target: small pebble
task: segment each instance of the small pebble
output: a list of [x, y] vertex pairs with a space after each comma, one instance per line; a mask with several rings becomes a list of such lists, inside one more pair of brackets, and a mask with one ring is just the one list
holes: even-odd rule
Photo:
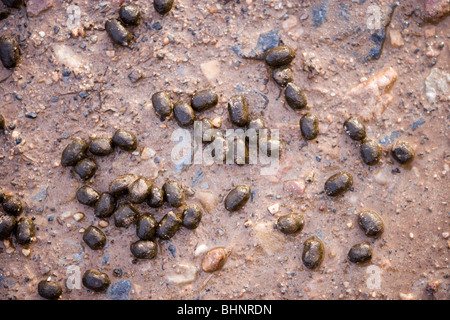
[[215, 248], [208, 251], [204, 256], [201, 263], [201, 267], [204, 272], [208, 272], [209, 273], [217, 271], [221, 269], [222, 269], [226, 262], [228, 257], [227, 250], [226, 252], [225, 248]]

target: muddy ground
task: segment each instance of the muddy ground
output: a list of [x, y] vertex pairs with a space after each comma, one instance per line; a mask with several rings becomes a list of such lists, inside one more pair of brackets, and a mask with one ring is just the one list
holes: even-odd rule
[[[448, 203], [449, 141], [449, 17], [428, 22], [424, 18], [423, 0], [401, 1], [398, 6], [388, 1], [256, 1], [176, 0], [173, 10], [165, 16], [156, 13], [150, 1], [133, 1], [142, 11], [141, 25], [131, 28], [135, 41], [128, 49], [114, 44], [103, 29], [106, 19], [117, 16], [119, 1], [54, 1], [49, 9], [34, 15], [26, 9], [9, 9], [10, 16], [0, 22], [0, 34], [14, 35], [20, 40], [21, 62], [13, 71], [0, 67], [1, 110], [8, 127], [0, 137], [1, 187], [21, 198], [25, 205], [24, 216], [32, 217], [37, 227], [35, 242], [26, 246], [7, 240], [0, 244], [0, 299], [40, 299], [36, 283], [49, 277], [63, 286], [62, 299], [449, 299], [449, 210]], [[136, 133], [139, 145], [136, 152], [116, 151], [105, 158], [96, 158], [99, 168], [88, 184], [100, 191], [107, 191], [110, 181], [122, 173], [135, 173], [150, 178], [158, 187], [171, 177], [197, 192], [185, 201], [203, 205], [204, 217], [196, 230], [181, 229], [171, 240], [158, 240], [158, 254], [153, 260], [136, 260], [129, 250], [130, 243], [137, 240], [134, 227], [116, 229], [111, 219], [101, 223], [90, 208], [77, 202], [75, 192], [84, 183], [68, 168], [60, 166], [61, 151], [74, 137], [111, 136], [118, 127]], [[181, 171], [171, 162], [171, 151], [175, 144], [168, 139], [179, 126], [172, 118], [162, 121], [154, 113], [150, 96], [157, 91], [169, 90], [174, 100], [186, 99], [197, 89], [214, 87], [219, 95], [219, 105], [198, 117], [221, 118], [221, 129], [232, 128], [225, 102], [235, 93], [246, 94], [252, 116], [262, 116], [270, 129], [278, 129], [285, 146], [278, 174], [270, 176], [260, 175], [260, 165], [190, 165]], [[292, 65], [294, 81], [304, 89], [309, 109], [296, 112], [289, 108], [264, 61], [252, 58], [265, 47], [257, 44], [258, 38], [271, 47], [282, 42], [297, 50]], [[343, 133], [342, 127], [347, 115], [364, 115], [368, 135], [383, 145], [382, 161], [371, 167], [361, 161], [358, 145]], [[69, 291], [67, 279], [74, 279], [68, 269], [83, 272], [91, 267], [109, 274], [112, 284], [106, 293], [93, 293], [82, 286]], [[325, 243], [325, 261], [313, 272], [302, 265], [303, 242], [314, 234]], [[368, 239], [358, 227], [356, 216], [363, 209], [377, 211], [387, 227], [380, 239]], [[322, 193], [326, 178], [343, 169], [354, 176], [353, 190], [334, 199]], [[252, 199], [240, 212], [228, 213], [221, 202], [232, 186], [245, 183], [252, 187]], [[226, 247], [232, 251], [223, 269], [212, 274], [200, 270], [203, 253], [195, 249]], [[301, 210], [306, 221], [303, 232], [289, 237], [273, 229], [277, 216]], [[388, 154], [393, 141], [403, 139], [415, 147], [416, 157], [410, 165], [400, 165]], [[104, 250], [92, 251], [82, 240], [83, 229], [100, 223], [108, 239]], [[298, 120], [307, 111], [319, 116], [320, 136], [307, 143], [300, 134]], [[370, 265], [357, 266], [346, 259], [351, 245], [369, 241], [374, 253]], [[68, 26], [68, 5], [77, 5], [81, 13], [81, 28], [75, 31]], [[367, 89], [368, 78], [376, 82], [391, 67], [397, 76], [373, 89]], [[282, 186], [287, 180], [297, 180], [306, 186], [302, 194], [293, 195]], [[151, 209], [144, 204], [138, 207], [159, 219], [173, 208]], [[430, 281], [440, 286], [433, 294], [425, 289]], [[77, 222], [72, 215], [82, 211], [86, 216]], [[304, 181], [312, 170], [315, 178], [311, 184]], [[176, 283], [176, 273], [189, 283]], [[278, 203], [279, 210], [268, 212], [268, 207]]]

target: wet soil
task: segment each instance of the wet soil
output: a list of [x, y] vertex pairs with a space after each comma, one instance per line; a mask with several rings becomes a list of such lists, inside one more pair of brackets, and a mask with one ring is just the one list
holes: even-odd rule
[[[0, 135], [0, 176], [4, 190], [21, 198], [25, 207], [23, 215], [34, 220], [37, 239], [29, 245], [20, 245], [13, 240], [0, 243], [0, 299], [40, 299], [36, 284], [49, 277], [63, 286], [62, 299], [397, 299], [407, 297], [418, 299], [449, 299], [449, 164], [449, 106], [448, 91], [431, 102], [427, 98], [425, 81], [433, 68], [449, 72], [449, 17], [432, 24], [424, 22], [421, 15], [422, 0], [404, 1], [392, 12], [391, 1], [212, 1], [176, 0], [171, 13], [161, 17], [147, 1], [133, 1], [141, 10], [141, 25], [129, 28], [135, 39], [129, 48], [114, 44], [103, 29], [106, 19], [118, 17], [119, 2], [79, 1], [82, 28], [72, 31], [67, 25], [67, 2], [54, 1], [52, 8], [35, 16], [27, 16], [26, 8], [10, 10], [10, 16], [0, 21], [1, 33], [18, 37], [21, 54], [19, 66], [11, 70], [0, 67], [1, 112], [6, 122], [6, 132]], [[139, 147], [131, 153], [117, 148], [111, 155], [95, 158], [99, 169], [87, 183], [99, 192], [107, 192], [110, 181], [123, 174], [141, 174], [160, 187], [170, 178], [195, 190], [195, 195], [186, 197], [186, 202], [200, 204], [204, 211], [198, 229], [181, 228], [170, 240], [157, 240], [157, 256], [150, 260], [135, 260], [130, 251], [130, 244], [138, 240], [134, 227], [116, 228], [111, 217], [105, 221], [95, 217], [93, 209], [76, 201], [76, 190], [85, 183], [73, 172], [59, 163], [63, 149], [73, 138], [111, 137], [118, 128], [135, 133]], [[151, 102], [152, 93], [168, 90], [174, 101], [187, 100], [196, 90], [214, 88], [219, 96], [219, 105], [202, 113], [198, 117], [222, 118], [221, 128], [233, 128], [227, 113], [227, 99], [236, 94], [245, 94], [251, 117], [262, 117], [269, 129], [278, 129], [285, 146], [277, 175], [261, 176], [259, 165], [190, 165], [180, 172], [170, 159], [175, 142], [170, 141], [171, 134], [179, 127], [173, 116], [165, 120], [155, 115]], [[355, 105], [343, 105], [344, 96], [352, 88], [391, 66], [399, 76], [392, 87], [392, 100], [381, 114], [365, 122], [367, 136], [380, 142], [383, 150], [380, 162], [370, 167], [360, 159], [359, 143], [350, 139], [342, 129], [348, 115], [356, 115], [368, 102], [362, 99]], [[303, 89], [309, 106], [297, 112], [288, 107], [281, 88], [271, 78], [272, 71], [262, 60], [246, 58], [262, 48], [256, 44], [261, 34], [268, 34], [297, 51], [291, 66], [295, 83]], [[112, 286], [104, 293], [94, 293], [82, 286], [70, 291], [66, 284], [75, 266], [82, 272], [96, 268], [110, 277]], [[307, 269], [302, 262], [303, 242], [314, 235], [322, 239], [326, 257], [316, 270]], [[325, 180], [341, 170], [353, 175], [353, 189], [338, 198], [330, 198], [323, 191]], [[385, 231], [378, 239], [368, 238], [358, 226], [358, 214], [365, 209], [376, 211], [385, 223]], [[227, 212], [222, 200], [235, 185], [250, 185], [252, 197], [240, 212]], [[225, 247], [231, 253], [222, 269], [211, 274], [200, 270], [205, 249]], [[300, 211], [306, 220], [302, 232], [286, 236], [275, 229], [277, 217]], [[409, 165], [400, 165], [390, 156], [390, 148], [396, 139], [407, 140], [415, 149], [416, 158]], [[91, 225], [101, 225], [108, 241], [102, 250], [92, 250], [82, 241], [83, 231]], [[354, 265], [346, 257], [352, 245], [369, 241], [373, 254], [370, 265]], [[299, 131], [299, 118], [310, 111], [319, 117], [319, 136], [306, 142]], [[368, 7], [377, 5], [382, 15], [380, 31], [368, 29]], [[152, 209], [146, 203], [137, 206], [141, 212], [149, 212], [159, 221], [167, 212], [179, 210], [166, 205]], [[304, 192], [294, 195], [282, 187], [288, 179], [305, 182]], [[372, 284], [369, 266], [376, 266], [380, 277], [379, 286]], [[424, 289], [428, 282], [439, 281], [439, 290], [432, 295]], [[398, 30], [403, 40], [402, 47], [390, 38]], [[181, 274], [190, 280], [175, 284], [172, 276]], [[81, 211], [86, 216], [77, 222], [72, 216]], [[280, 210], [269, 212], [268, 207], [278, 203]], [[314, 180], [304, 180], [314, 169]]]

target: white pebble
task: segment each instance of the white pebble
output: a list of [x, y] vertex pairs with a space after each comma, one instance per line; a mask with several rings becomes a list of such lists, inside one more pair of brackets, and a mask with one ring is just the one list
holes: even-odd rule
[[203, 244], [197, 246], [194, 252], [194, 257], [197, 257], [201, 255], [208, 250], [208, 249], [207, 245]]
[[276, 203], [268, 207], [268, 211], [273, 215], [279, 212], [280, 210], [280, 204], [278, 203]]
[[84, 217], [84, 213], [80, 212], [76, 213], [73, 216], [74, 220], [78, 222], [82, 220]]

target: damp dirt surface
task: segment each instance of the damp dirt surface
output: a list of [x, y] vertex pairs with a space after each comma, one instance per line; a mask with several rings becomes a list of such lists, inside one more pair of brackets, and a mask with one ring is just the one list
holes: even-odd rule
[[[0, 299], [40, 299], [36, 284], [49, 277], [63, 287], [61, 300], [96, 299], [279, 299], [449, 299], [449, 177], [449, 18], [440, 12], [437, 20], [426, 20], [423, 0], [401, 1], [400, 5], [387, 1], [211, 1], [175, 0], [173, 9], [163, 17], [155, 11], [150, 1], [133, 1], [141, 10], [140, 25], [128, 28], [135, 38], [128, 48], [113, 44], [104, 29], [105, 20], [118, 16], [119, 1], [77, 1], [81, 19], [79, 28], [70, 28], [67, 1], [43, 1], [50, 8], [41, 12], [35, 8], [7, 9], [0, 2], [0, 11], [8, 11], [10, 16], [0, 21], [0, 34], [17, 37], [21, 53], [19, 65], [11, 70], [0, 67], [0, 112], [6, 120], [6, 131], [0, 135], [0, 181], [6, 192], [19, 196], [24, 205], [23, 216], [33, 219], [36, 226], [35, 240], [29, 245], [18, 244], [14, 238], [0, 242]], [[153, 110], [151, 94], [165, 89], [174, 101], [187, 100], [196, 90], [214, 88], [220, 97], [218, 105], [195, 116], [214, 119], [221, 129], [233, 128], [227, 112], [227, 99], [238, 93], [247, 97], [250, 116], [264, 118], [268, 129], [277, 129], [284, 145], [277, 174], [261, 175], [261, 165], [194, 164], [181, 167], [173, 163], [170, 156], [177, 142], [171, 141], [171, 135], [179, 127], [173, 116], [162, 121]], [[121, 174], [139, 174], [160, 187], [170, 178], [195, 191], [185, 196], [186, 204], [200, 204], [204, 214], [197, 229], [182, 228], [169, 240], [156, 239], [157, 256], [150, 260], [138, 260], [131, 254], [130, 244], [138, 240], [134, 227], [115, 228], [113, 218], [98, 219], [93, 209], [78, 202], [74, 194], [84, 183], [103, 193], [111, 181]], [[135, 133], [139, 147], [130, 153], [117, 148], [111, 155], [95, 158], [99, 170], [85, 183], [69, 167], [60, 166], [61, 152], [73, 138], [111, 137], [118, 127]], [[260, 59], [265, 49], [285, 43], [297, 53], [291, 65], [294, 82], [303, 89], [309, 106], [296, 112], [286, 104], [283, 91], [272, 78], [270, 68]], [[362, 162], [358, 143], [343, 133], [343, 123], [351, 114], [363, 117], [368, 137], [377, 140], [383, 149], [380, 163], [370, 166]], [[323, 262], [315, 271], [305, 267], [302, 261], [303, 243], [313, 235], [323, 240], [325, 251]], [[376, 211], [385, 223], [384, 233], [377, 239], [367, 238], [358, 225], [357, 214], [366, 209]], [[341, 170], [353, 175], [353, 187], [341, 197], [329, 197], [323, 192], [326, 179]], [[95, 293], [82, 285], [77, 276], [89, 269], [97, 269], [107, 274], [112, 282], [107, 292]], [[251, 198], [241, 210], [231, 213], [224, 208], [224, 197], [238, 184], [251, 187]], [[288, 236], [275, 229], [277, 217], [293, 212], [302, 212], [305, 222], [302, 232]], [[222, 269], [209, 273], [200, 269], [206, 250], [224, 247], [229, 255]], [[401, 166], [388, 152], [397, 139], [411, 143], [416, 153], [412, 163]], [[108, 239], [103, 250], [92, 250], [83, 242], [83, 230], [92, 225], [100, 227]], [[306, 142], [299, 129], [299, 118], [308, 111], [319, 118], [319, 136]], [[371, 262], [357, 266], [346, 258], [351, 246], [368, 241], [373, 253]], [[139, 212], [152, 214], [158, 222], [168, 211], [180, 211], [165, 204], [159, 210], [140, 203]]]

